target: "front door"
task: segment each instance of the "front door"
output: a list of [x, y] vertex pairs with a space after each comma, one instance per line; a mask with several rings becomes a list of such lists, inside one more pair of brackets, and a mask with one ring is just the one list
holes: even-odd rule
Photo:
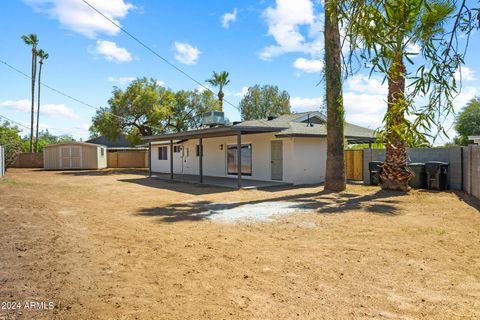
[[274, 180], [283, 180], [283, 141], [279, 140], [273, 140], [275, 141], [271, 141], [271, 179]]

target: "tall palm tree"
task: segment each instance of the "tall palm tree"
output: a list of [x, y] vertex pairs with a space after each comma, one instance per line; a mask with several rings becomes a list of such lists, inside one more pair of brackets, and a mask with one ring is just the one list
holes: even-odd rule
[[[405, 82], [408, 72], [404, 60], [414, 63], [408, 56], [412, 54], [409, 48], [415, 45], [419, 46], [423, 53], [433, 49], [435, 39], [439, 39], [445, 33], [443, 26], [455, 9], [455, 0], [366, 0], [362, 1], [352, 1], [356, 6], [357, 11], [353, 10], [344, 18], [350, 22], [346, 33], [357, 35], [359, 47], [367, 53], [373, 68], [385, 74], [388, 81], [387, 111], [384, 118], [385, 128], [380, 135], [386, 146], [386, 157], [381, 176], [381, 189], [404, 191], [409, 191], [408, 181], [414, 176], [407, 168], [407, 159], [406, 148], [416, 129], [405, 115], [412, 109], [412, 97], [405, 93]], [[445, 66], [440, 62], [424, 57], [439, 70], [444, 70]], [[424, 63], [418, 70], [424, 67]]]
[[36, 34], [30, 34], [27, 36], [24, 35], [21, 37], [26, 44], [32, 47], [32, 61], [31, 78], [32, 82], [31, 87], [31, 117], [30, 138], [30, 142], [29, 151], [33, 153], [33, 141], [34, 119], [34, 114], [35, 110], [34, 106], [35, 94], [35, 82], [36, 74], [37, 52], [37, 46], [39, 41]]
[[35, 144], [35, 151], [38, 152], [38, 143], [39, 123], [40, 107], [41, 87], [41, 78], [42, 68], [44, 61], [45, 60], [49, 58], [49, 54], [44, 51], [44, 50], [40, 49], [37, 53], [38, 58], [40, 58], [39, 62], [38, 83], [38, 91], [37, 96], [38, 94], [37, 107], [37, 116], [36, 123]]
[[343, 191], [346, 187], [346, 181], [344, 159], [344, 110], [342, 94], [342, 82], [341, 49], [340, 35], [338, 21], [338, 8], [337, 1], [325, 0], [325, 28], [324, 26], [325, 56], [326, 96], [327, 110], [327, 155], [325, 185], [325, 189], [336, 191]]
[[229, 72], [225, 71], [218, 73], [214, 71], [211, 79], [206, 80], [206, 82], [210, 83], [212, 86], [217, 87], [219, 88], [218, 97], [220, 107], [220, 111], [223, 111], [223, 101], [224, 95], [223, 88], [230, 83], [230, 80], [228, 80]]

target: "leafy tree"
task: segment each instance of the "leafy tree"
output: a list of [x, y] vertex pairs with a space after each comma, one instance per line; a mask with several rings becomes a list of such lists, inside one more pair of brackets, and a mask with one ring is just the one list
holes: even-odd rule
[[[52, 134], [47, 130], [43, 131], [39, 132], [38, 138], [36, 142], [38, 146], [37, 152], [42, 152], [44, 147], [47, 145], [54, 144], [71, 141], [75, 141], [74, 137], [66, 134], [57, 136]], [[29, 143], [28, 139], [23, 139], [23, 151], [26, 152], [28, 151]]]
[[9, 121], [4, 121], [6, 122], [0, 123], [0, 146], [3, 146], [5, 149], [5, 164], [6, 168], [10, 167], [15, 161], [18, 155], [22, 150], [22, 141], [19, 135], [20, 130], [18, 127], [10, 125]]
[[[386, 75], [388, 83], [387, 113], [384, 118], [385, 127], [380, 132], [381, 141], [386, 144], [386, 157], [382, 174], [382, 189], [407, 191], [412, 174], [406, 168], [406, 146], [412, 143], [426, 142], [425, 133], [429, 131], [432, 125], [437, 124], [435, 115], [440, 114], [446, 115], [453, 110], [452, 101], [456, 88], [453, 75], [462, 61], [460, 57], [454, 54], [448, 41], [444, 39], [446, 35], [443, 25], [448, 21], [455, 9], [454, 2], [447, 0], [364, 0], [341, 1], [344, 7], [340, 10], [347, 37], [351, 46], [350, 53], [360, 52], [360, 57], [368, 64], [372, 66], [372, 71], [378, 71]], [[413, 78], [411, 94], [405, 94], [405, 80], [408, 75], [405, 60], [414, 65], [409, 48], [413, 45], [419, 45], [421, 53], [426, 62], [418, 68]], [[412, 102], [414, 97], [430, 94], [428, 106], [416, 107]], [[406, 115], [411, 115], [416, 118], [411, 122]]]
[[39, 136], [39, 118], [40, 112], [41, 82], [42, 67], [45, 60], [49, 58], [49, 54], [45, 52], [46, 51], [40, 49], [37, 53], [38, 58], [40, 58], [39, 62], [38, 83], [38, 91], [37, 114], [36, 125], [35, 144], [35, 148], [36, 152], [39, 152], [38, 140]]
[[480, 97], [475, 97], [466, 105], [458, 115], [455, 124], [455, 130], [458, 132], [459, 136], [455, 141], [457, 144], [464, 145], [468, 145], [468, 136], [480, 135]]
[[157, 81], [153, 79], [142, 78], [134, 81], [124, 90], [114, 87], [113, 96], [108, 100], [109, 106], [98, 110], [92, 120], [93, 124], [90, 128], [91, 137], [103, 135], [111, 139], [116, 139], [120, 133], [125, 133], [133, 144], [140, 142], [140, 137], [148, 135], [182, 131], [200, 126], [200, 115], [207, 111], [219, 109], [219, 103], [210, 91], [180, 91], [176, 93], [168, 89], [158, 86]]
[[218, 73], [214, 71], [211, 79], [206, 80], [206, 82], [210, 83], [211, 85], [219, 88], [218, 97], [218, 99], [220, 107], [220, 111], [223, 111], [223, 101], [224, 95], [223, 88], [230, 83], [230, 80], [228, 79], [229, 73], [225, 71]]
[[239, 104], [242, 120], [248, 120], [261, 119], [270, 116], [276, 116], [291, 113], [290, 106], [290, 95], [285, 91], [280, 91], [277, 86], [267, 85], [262, 86], [256, 85], [249, 88], [246, 94], [242, 99]]
[[36, 34], [30, 34], [27, 36], [23, 35], [21, 38], [26, 44], [32, 47], [32, 60], [31, 79], [32, 83], [31, 84], [31, 119], [30, 136], [30, 140], [29, 151], [32, 152], [33, 150], [33, 142], [34, 120], [34, 108], [35, 90], [37, 55], [37, 46], [39, 41]]
[[346, 180], [344, 150], [344, 112], [342, 88], [341, 44], [338, 17], [338, 7], [337, 0], [325, 0], [325, 25], [324, 29], [325, 49], [325, 66], [327, 117], [327, 157], [326, 166], [325, 189], [336, 191], [343, 191], [346, 187]]

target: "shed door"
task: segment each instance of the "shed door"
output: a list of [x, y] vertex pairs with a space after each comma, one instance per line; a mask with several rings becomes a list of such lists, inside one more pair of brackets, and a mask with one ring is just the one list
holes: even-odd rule
[[81, 168], [81, 152], [80, 147], [71, 147], [67, 146], [69, 147], [62, 147], [60, 148], [61, 158], [61, 168], [64, 169], [70, 169]]
[[273, 140], [275, 141], [271, 141], [271, 179], [274, 180], [283, 180], [283, 142], [280, 140]]

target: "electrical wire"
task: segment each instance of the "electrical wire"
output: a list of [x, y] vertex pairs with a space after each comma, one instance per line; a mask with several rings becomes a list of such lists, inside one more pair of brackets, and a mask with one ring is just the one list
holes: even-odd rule
[[[135, 41], [147, 50], [159, 58], [173, 68], [203, 88], [215, 94], [213, 90], [206, 86], [202, 83], [169, 61], [147, 45], [139, 39], [124, 28], [122, 27], [94, 6], [87, 1], [86, 0], [82, 0], [83, 2], [120, 30], [126, 34]], [[240, 111], [240, 108], [227, 100], [223, 98], [223, 101], [230, 105]]]

